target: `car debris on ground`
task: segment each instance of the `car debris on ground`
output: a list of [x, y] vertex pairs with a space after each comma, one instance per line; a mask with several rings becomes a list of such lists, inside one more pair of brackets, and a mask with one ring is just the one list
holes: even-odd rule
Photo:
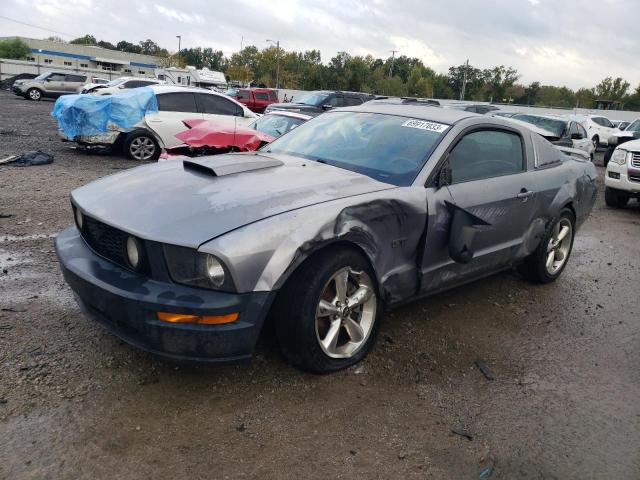
[[[19, 155], [13, 155], [0, 159], [0, 165], [9, 165], [19, 167], [42, 165], [51, 164], [54, 160], [54, 156], [55, 155], [38, 150]], [[1, 218], [8, 218], [6, 217], [0, 217]]]

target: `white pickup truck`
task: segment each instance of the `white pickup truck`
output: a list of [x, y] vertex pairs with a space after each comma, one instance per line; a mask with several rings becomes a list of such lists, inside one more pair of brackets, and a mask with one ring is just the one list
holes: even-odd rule
[[608, 206], [616, 208], [624, 208], [632, 197], [640, 200], [640, 140], [630, 140], [615, 148], [607, 165], [605, 179], [605, 201]]

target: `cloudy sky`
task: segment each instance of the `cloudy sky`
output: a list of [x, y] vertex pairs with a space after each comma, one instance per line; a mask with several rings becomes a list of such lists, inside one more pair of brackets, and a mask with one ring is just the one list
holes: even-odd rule
[[523, 84], [536, 81], [575, 88], [593, 86], [606, 76], [622, 76], [635, 87], [640, 83], [640, 44], [637, 29], [638, 0], [428, 0], [267, 0], [170, 0], [164, 1], [124, 0], [0, 0], [0, 36], [15, 35], [41, 38], [54, 34], [1, 18], [8, 17], [66, 34], [68, 39], [88, 33], [114, 43], [122, 39], [135, 42], [150, 38], [169, 50], [177, 50], [177, 35], [182, 35], [182, 47], [200, 46], [223, 50], [227, 55], [238, 50], [244, 36], [244, 45], [253, 44], [261, 48], [267, 46], [266, 39], [279, 39], [282, 47], [288, 50], [320, 49], [325, 63], [338, 51], [386, 58], [392, 50], [422, 59], [425, 64], [441, 72], [468, 59], [472, 65], [482, 68], [500, 64], [514, 66], [521, 74]]

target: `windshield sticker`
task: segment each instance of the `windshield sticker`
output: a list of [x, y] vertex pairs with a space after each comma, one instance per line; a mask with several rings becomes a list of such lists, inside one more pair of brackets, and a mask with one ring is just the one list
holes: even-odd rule
[[431, 131], [439, 133], [446, 131], [449, 127], [449, 125], [441, 124], [439, 123], [420, 120], [409, 120], [405, 122], [400, 126], [419, 129]]

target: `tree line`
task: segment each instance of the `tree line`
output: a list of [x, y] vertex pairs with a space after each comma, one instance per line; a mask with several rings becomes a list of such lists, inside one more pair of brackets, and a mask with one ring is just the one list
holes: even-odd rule
[[[327, 62], [323, 63], [320, 50], [290, 51], [274, 46], [260, 49], [253, 45], [247, 46], [227, 57], [221, 50], [197, 47], [184, 49], [176, 53], [171, 53], [150, 39], [134, 43], [123, 40], [115, 44], [98, 39], [88, 34], [68, 42], [72, 44], [95, 45], [114, 50], [160, 57], [163, 65], [191, 66], [224, 72], [228, 80], [276, 87], [276, 76], [279, 88], [302, 90], [330, 89], [358, 91], [382, 95], [405, 96], [446, 99], [460, 99], [464, 89], [464, 100], [571, 108], [578, 107], [593, 108], [597, 101], [605, 101], [608, 105], [629, 110], [640, 110], [640, 85], [631, 92], [629, 82], [621, 78], [607, 77], [592, 88], [582, 88], [575, 91], [565, 86], [544, 85], [537, 81], [526, 85], [519, 82], [520, 76], [516, 69], [503, 65], [483, 69], [467, 64], [451, 66], [446, 73], [438, 73], [417, 58], [404, 55], [384, 59], [371, 56], [354, 56], [346, 52], [339, 52]], [[19, 39], [0, 42], [0, 58], [23, 58], [31, 52]], [[60, 37], [49, 37], [48, 40], [65, 42]]]

